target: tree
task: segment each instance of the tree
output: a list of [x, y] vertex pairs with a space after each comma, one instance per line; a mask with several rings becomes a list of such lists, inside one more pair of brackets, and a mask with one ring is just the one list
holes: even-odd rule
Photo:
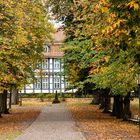
[[[137, 87], [136, 86], [135, 79], [135, 75], [139, 69], [139, 60], [136, 59], [139, 53], [137, 49], [138, 45], [139, 32], [139, 28], [138, 24], [133, 21], [135, 21], [139, 19], [139, 7], [138, 9], [139, 2], [137, 1], [122, 1], [124, 2], [116, 1], [104, 1], [103, 6], [104, 10], [106, 8], [105, 12], [109, 15], [107, 19], [106, 17], [105, 23], [108, 23], [106, 27], [102, 26], [102, 31], [100, 35], [102, 38], [97, 42], [97, 46], [101, 45], [103, 49], [100, 49], [100, 50], [96, 56], [93, 57], [99, 62], [97, 63], [95, 62], [92, 70], [92, 74], [94, 78], [93, 82], [96, 78], [96, 85], [100, 86], [100, 88], [107, 88], [109, 87], [113, 93], [113, 94], [117, 95], [121, 95], [119, 98], [123, 98], [121, 96], [127, 96], [132, 89]], [[99, 70], [101, 71], [96, 71], [97, 68], [101, 69]], [[109, 7], [104, 7], [105, 5], [109, 5]], [[119, 108], [118, 105], [117, 108]]]
[[[116, 100], [117, 104], [118, 113], [118, 117], [127, 116], [121, 113], [124, 109], [122, 104], [126, 101], [124, 99], [134, 88], [138, 88], [135, 82], [135, 74], [139, 71], [140, 57], [140, 52], [139, 50], [140, 42], [139, 38], [140, 34], [140, 6], [139, 8], [140, 3], [139, 0], [128, 0], [124, 1], [116, 0], [105, 0], [93, 1], [89, 0], [81, 1], [74, 0], [70, 4], [68, 0], [59, 7], [61, 10], [61, 6], [65, 7], [67, 2], [68, 6], [69, 4], [64, 20], [64, 28], [67, 37], [66, 41], [68, 45], [65, 50], [65, 57], [69, 60], [73, 59], [75, 61], [69, 61], [67, 68], [71, 67], [71, 71], [77, 70], [72, 79], [77, 79], [81, 72], [80, 70], [87, 68], [86, 65], [82, 65], [83, 67], [81, 69], [81, 64], [85, 64], [88, 62], [89, 71], [82, 85], [87, 82], [90, 82], [96, 85], [96, 88], [103, 90], [109, 89], [111, 94], [114, 95], [114, 100]], [[86, 42], [81, 48], [81, 42], [85, 42], [89, 39], [92, 43], [92, 47], [88, 51], [85, 49], [87, 45]], [[82, 53], [87, 56], [86, 59], [82, 59]], [[81, 85], [81, 81], [80, 80], [76, 83]], [[69, 46], [69, 42], [72, 44], [73, 41], [73, 45]]]
[[[51, 37], [51, 34], [53, 30], [51, 23], [49, 23], [47, 15], [45, 8], [41, 2], [37, 1], [23, 0], [19, 3], [15, 0], [8, 0], [6, 1], [0, 1], [0, 21], [1, 19], [0, 25], [1, 23], [0, 30], [0, 45], [1, 49], [0, 54], [0, 66], [1, 64], [0, 71], [1, 76], [0, 79], [0, 89], [1, 91], [11, 91], [16, 88], [20, 89], [23, 85], [29, 81], [28, 79], [33, 77], [34, 70], [37, 66], [37, 61], [41, 60], [43, 49], [43, 45], [47, 42], [45, 41], [50, 41]], [[6, 92], [2, 93], [5, 95], [8, 93]]]

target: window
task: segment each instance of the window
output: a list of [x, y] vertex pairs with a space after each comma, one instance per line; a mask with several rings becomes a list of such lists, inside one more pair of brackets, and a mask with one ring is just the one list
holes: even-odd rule
[[68, 81], [66, 81], [65, 86], [68, 87], [69, 85]]
[[45, 58], [42, 62], [42, 67], [43, 69], [48, 68], [48, 60], [46, 59]]
[[60, 78], [54, 78], [54, 87], [55, 89], [60, 88]]
[[42, 88], [44, 89], [48, 89], [48, 78], [43, 78], [42, 81]]
[[27, 84], [26, 87], [26, 89], [32, 89], [31, 85], [29, 84]]
[[60, 68], [60, 59], [54, 59], [54, 68]]
[[40, 69], [41, 68], [41, 64], [42, 63], [38, 62], [37, 67], [37, 69]]
[[38, 78], [35, 84], [35, 88], [37, 89], [41, 89], [41, 80], [39, 79]]
[[49, 52], [50, 47], [46, 45], [45, 47], [44, 45], [44, 52]]

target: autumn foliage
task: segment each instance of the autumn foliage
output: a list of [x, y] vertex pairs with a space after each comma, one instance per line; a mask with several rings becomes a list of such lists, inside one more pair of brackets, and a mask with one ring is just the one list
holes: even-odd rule
[[11, 93], [13, 89], [17, 89], [19, 90], [23, 89], [24, 85], [31, 82], [31, 81], [34, 77], [34, 71], [37, 67], [37, 63], [42, 59], [43, 46], [47, 43], [51, 41], [51, 34], [53, 31], [53, 27], [49, 21], [49, 19], [47, 11], [42, 1], [40, 0], [39, 1], [33, 0], [34, 1], [28, 0], [22, 0], [19, 2], [16, 0], [5, 0], [7, 1], [0, 0], [0, 93], [4, 93], [0, 95], [0, 107], [3, 113], [4, 112], [8, 112], [3, 110], [5, 110], [7, 101], [6, 100], [8, 91]]

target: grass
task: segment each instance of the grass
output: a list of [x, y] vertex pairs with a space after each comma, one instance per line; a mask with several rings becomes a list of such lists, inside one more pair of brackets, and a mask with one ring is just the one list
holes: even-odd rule
[[[84, 134], [87, 139], [88, 140], [128, 140], [126, 139], [134, 140], [138, 140], [140, 139], [140, 135], [138, 131], [138, 126], [128, 122], [125, 122], [119, 119], [115, 119], [117, 118], [115, 117], [110, 116], [110, 114], [105, 114], [100, 110], [99, 110], [97, 105], [90, 105], [87, 103], [91, 103], [87, 100], [74, 100], [70, 101], [70, 99], [67, 103], [67, 105], [69, 109], [72, 113], [73, 117], [74, 118], [79, 129]], [[137, 108], [137, 101], [133, 100], [132, 108], [133, 110], [133, 103]]]
[[[97, 106], [89, 105], [93, 98], [67, 98], [66, 100], [66, 104], [71, 112], [72, 112], [73, 116], [80, 131], [82, 131], [85, 136], [86, 136], [88, 140], [118, 140], [126, 140], [124, 139], [136, 140], [140, 139], [140, 136], [138, 132], [138, 126], [127, 122], [123, 122], [120, 120], [118, 120], [114, 117], [109, 116], [111, 115], [101, 113]], [[0, 118], [0, 140], [12, 140], [14, 139], [23, 132], [26, 128], [30, 126], [35, 119], [36, 119], [40, 112], [42, 107], [47, 106], [52, 104], [51, 100], [45, 99], [44, 98], [44, 102], [41, 102], [39, 98], [29, 98], [27, 99], [23, 99], [22, 106], [14, 106], [11, 110], [9, 115], [3, 115], [3, 118]], [[133, 111], [133, 115], [138, 114], [138, 99], [135, 99], [131, 101], [131, 108]]]
[[23, 101], [22, 104], [22, 106], [37, 106], [35, 107], [39, 106], [42, 107], [40, 106], [45, 106], [49, 104], [45, 102], [41, 102], [31, 101], [33, 102], [29, 101]]
[[23, 98], [22, 102], [22, 106], [26, 106], [30, 107], [28, 106], [35, 107], [40, 107], [44, 106], [49, 105], [53, 102], [52, 101], [48, 99], [43, 99], [43, 101], [38, 98]]
[[47, 105], [47, 106], [52, 104], [51, 100], [46, 99], [42, 99], [45, 101], [41, 102], [42, 101], [38, 98], [23, 98], [22, 101], [22, 106], [16, 105], [12, 105], [12, 109], [10, 110], [10, 114], [2, 114], [2, 118], [0, 118], [0, 140], [12, 140], [16, 138], [19, 135], [27, 128], [28, 128], [37, 117], [40, 113], [42, 108], [43, 107]]
[[131, 100], [131, 105], [130, 106], [132, 113], [132, 117], [135, 117], [133, 116], [140, 114], [138, 113], [139, 111], [139, 99], [137, 98], [133, 98], [135, 99]]
[[[37, 117], [40, 113], [41, 109], [41, 106], [36, 107], [36, 106], [20, 106], [22, 107], [16, 106], [12, 106], [14, 107], [10, 110], [10, 114], [2, 114], [2, 118], [0, 118], [0, 140], [12, 140], [14, 139], [19, 135], [27, 128], [28, 128]], [[37, 103], [35, 104], [37, 105]]]
[[79, 106], [89, 105], [92, 99], [93, 98], [68, 98], [70, 99], [66, 99], [67, 105], [72, 106], [76, 106], [74, 105]]
[[22, 132], [20, 131], [15, 131], [13, 132], [9, 132], [9, 133], [5, 135], [6, 134], [1, 134], [0, 139], [1, 140], [13, 140], [18, 136], [22, 134]]

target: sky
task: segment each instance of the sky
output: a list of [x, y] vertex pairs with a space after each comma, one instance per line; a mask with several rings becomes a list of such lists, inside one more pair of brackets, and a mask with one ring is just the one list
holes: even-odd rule
[[51, 20], [51, 23], [55, 24], [54, 25], [54, 27], [58, 28], [62, 26], [63, 25], [62, 22], [59, 22], [55, 20]]

